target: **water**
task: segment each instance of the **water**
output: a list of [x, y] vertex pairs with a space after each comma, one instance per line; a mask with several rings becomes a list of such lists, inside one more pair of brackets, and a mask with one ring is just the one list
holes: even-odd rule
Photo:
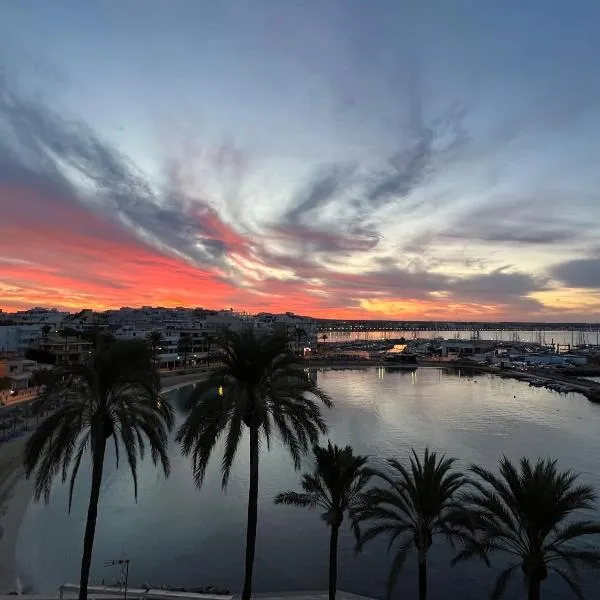
[[[578, 330], [536, 330], [532, 331], [522, 330], [486, 330], [482, 329], [477, 331], [471, 330], [447, 330], [415, 331], [411, 330], [383, 331], [333, 331], [324, 333], [327, 337], [326, 342], [340, 343], [354, 340], [375, 341], [403, 338], [407, 340], [418, 339], [426, 340], [441, 337], [448, 339], [471, 339], [476, 336], [482, 340], [509, 342], [524, 342], [548, 345], [553, 343], [563, 346], [573, 346], [586, 344], [595, 345], [600, 344], [600, 330], [595, 329], [586, 331]], [[321, 342], [323, 333], [319, 333], [318, 338]]]
[[[562, 467], [580, 470], [586, 480], [600, 489], [598, 462], [600, 454], [600, 408], [577, 394], [562, 395], [515, 381], [484, 375], [474, 377], [453, 375], [438, 369], [420, 368], [414, 373], [372, 368], [361, 370], [331, 370], [318, 372], [318, 382], [337, 402], [328, 415], [331, 439], [340, 444], [351, 443], [357, 452], [371, 455], [377, 463], [383, 457], [406, 457], [411, 446], [421, 450], [426, 444], [460, 458], [462, 466], [475, 462], [494, 468], [501, 453], [518, 460], [521, 456], [557, 456]], [[189, 462], [172, 449], [173, 472], [168, 482], [147, 462], [140, 466], [138, 505], [133, 502], [132, 484], [124, 464], [116, 471], [112, 458], [107, 460], [101, 498], [91, 580], [112, 583], [120, 574], [103, 563], [126, 555], [131, 560], [130, 579], [131, 584], [216, 585], [239, 591], [242, 582], [246, 515], [248, 458], [245, 438], [226, 494], [221, 492], [219, 475], [220, 453], [214, 455], [201, 493], [193, 487]], [[261, 455], [260, 505], [255, 576], [255, 591], [310, 590], [327, 588], [328, 531], [316, 511], [272, 505], [272, 498], [280, 490], [297, 487], [298, 475], [278, 444], [273, 444], [271, 452]], [[71, 516], [67, 515], [67, 488], [58, 486], [48, 507], [31, 504], [21, 527], [17, 556], [25, 583], [43, 591], [55, 590], [63, 581], [77, 582], [89, 483], [83, 464]], [[440, 539], [430, 551], [430, 600], [481, 599], [488, 598], [495, 572], [476, 562], [449, 568], [452, 551]], [[358, 558], [354, 555], [352, 534], [345, 528], [341, 537], [339, 589], [383, 598], [388, 564], [384, 541], [372, 543]], [[395, 598], [416, 597], [416, 558], [410, 557], [396, 589]], [[556, 600], [568, 597], [564, 584], [548, 579], [543, 598]], [[506, 597], [513, 599], [522, 598], [523, 588], [518, 584]], [[183, 390], [171, 394], [172, 399], [180, 402]], [[594, 590], [600, 581], [593, 575]]]

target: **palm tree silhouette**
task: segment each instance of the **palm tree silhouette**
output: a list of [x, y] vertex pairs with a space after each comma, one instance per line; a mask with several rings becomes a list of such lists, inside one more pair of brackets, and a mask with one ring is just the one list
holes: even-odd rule
[[56, 411], [40, 423], [27, 442], [24, 453], [24, 466], [28, 478], [35, 474], [35, 500], [42, 498], [48, 503], [53, 480], [61, 474], [63, 483], [69, 478], [69, 512], [71, 508], [75, 480], [84, 454], [89, 451], [92, 457], [92, 479], [82, 555], [79, 599], [86, 600], [106, 446], [109, 440], [113, 439], [118, 467], [120, 453], [123, 448], [132, 474], [135, 496], [137, 501], [137, 471], [138, 457], [143, 458], [146, 438], [154, 464], [160, 463], [165, 475], [169, 474], [169, 460], [167, 455], [168, 433], [173, 423], [173, 413], [170, 405], [159, 396], [160, 382], [146, 343], [138, 341], [119, 341], [109, 346], [100, 346], [88, 364], [58, 367], [49, 374], [44, 394], [37, 402], [36, 410], [43, 410], [49, 401], [63, 403]]
[[584, 549], [571, 546], [572, 542], [584, 537], [600, 533], [600, 523], [589, 520], [577, 520], [573, 518], [577, 512], [593, 509], [597, 497], [591, 486], [578, 483], [579, 475], [569, 470], [559, 471], [556, 460], [540, 459], [533, 466], [527, 458], [521, 459], [518, 469], [507, 457], [500, 459], [500, 476], [496, 475], [480, 466], [472, 466], [470, 470], [480, 478], [474, 482], [475, 490], [464, 496], [470, 507], [471, 521], [477, 536], [468, 538], [465, 547], [454, 559], [453, 564], [472, 557], [480, 557], [489, 565], [489, 554], [501, 552], [511, 555], [516, 561], [500, 573], [493, 589], [492, 598], [496, 599], [502, 596], [512, 575], [520, 566], [525, 578], [529, 600], [540, 600], [541, 586], [550, 569], [559, 575], [579, 599], [583, 597], [578, 581], [577, 570], [581, 567], [600, 568], [600, 554], [597, 549]]
[[467, 482], [467, 478], [460, 472], [453, 470], [456, 459], [443, 456], [438, 458], [437, 454], [425, 449], [422, 461], [413, 449], [409, 469], [393, 458], [387, 461], [392, 470], [391, 475], [380, 471], [376, 474], [388, 483], [389, 487], [372, 489], [367, 494], [367, 501], [357, 514], [358, 522], [367, 521], [373, 522], [361, 535], [356, 549], [361, 550], [365, 543], [382, 534], [390, 535], [388, 550], [397, 542], [396, 550], [388, 578], [387, 592], [390, 596], [408, 554], [412, 548], [416, 548], [418, 559], [418, 579], [419, 599], [424, 600], [427, 595], [427, 556], [435, 534], [445, 534], [452, 542], [454, 538], [461, 539], [461, 532], [453, 517], [462, 509], [457, 493]]
[[367, 457], [354, 455], [352, 447], [348, 446], [341, 448], [329, 442], [327, 447], [314, 446], [315, 466], [313, 473], [304, 473], [301, 482], [302, 492], [288, 491], [278, 494], [275, 499], [275, 503], [296, 506], [323, 509], [322, 518], [331, 529], [329, 555], [329, 599], [335, 600], [337, 584], [337, 550], [339, 529], [347, 512], [354, 526], [355, 511], [365, 503], [365, 488], [373, 473], [366, 467]]
[[163, 341], [163, 337], [162, 332], [158, 330], [154, 330], [149, 333], [147, 337], [148, 343], [149, 344], [153, 359], [156, 360], [158, 353]]
[[182, 333], [178, 341], [177, 348], [177, 352], [183, 354], [183, 364], [184, 368], [188, 366], [187, 364], [188, 360], [188, 355], [192, 352], [193, 348], [193, 341], [191, 335], [188, 333]]
[[208, 379], [197, 384], [190, 396], [186, 406], [189, 413], [177, 436], [184, 455], [192, 455], [195, 483], [200, 488], [213, 449], [221, 435], [225, 433], [225, 448], [222, 464], [222, 486], [227, 485], [232, 466], [245, 425], [249, 432], [250, 468], [246, 546], [245, 573], [242, 599], [250, 600], [256, 536], [259, 475], [259, 447], [262, 436], [268, 449], [274, 428], [291, 454], [296, 468], [300, 469], [300, 459], [327, 429], [315, 397], [328, 407], [332, 404], [328, 396], [313, 383], [297, 365], [297, 358], [288, 349], [288, 337], [276, 335], [260, 336], [249, 329], [239, 333], [227, 330], [214, 358], [215, 366]]

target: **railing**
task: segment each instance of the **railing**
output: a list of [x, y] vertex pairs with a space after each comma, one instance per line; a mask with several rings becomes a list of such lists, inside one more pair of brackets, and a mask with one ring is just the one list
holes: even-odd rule
[[[226, 594], [210, 594], [167, 590], [157, 589], [135, 588], [127, 588], [127, 596], [137, 599], [160, 600], [170, 600], [174, 599], [191, 600], [232, 600], [233, 596]], [[88, 595], [110, 596], [111, 597], [120, 596], [124, 594], [125, 588], [118, 587], [98, 586], [88, 586]], [[59, 596], [60, 600], [64, 600], [64, 592], [79, 592], [79, 584], [64, 583], [59, 587]]]

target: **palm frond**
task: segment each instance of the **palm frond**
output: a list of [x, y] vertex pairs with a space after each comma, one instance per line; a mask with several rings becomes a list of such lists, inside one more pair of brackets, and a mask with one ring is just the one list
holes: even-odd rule
[[191, 455], [196, 485], [201, 486], [211, 454], [218, 440], [225, 435], [225, 449], [222, 461], [222, 484], [226, 486], [237, 449], [242, 437], [243, 425], [257, 427], [262, 440], [269, 446], [273, 432], [277, 433], [292, 457], [296, 468], [300, 468], [302, 457], [327, 429], [318, 402], [330, 407], [331, 399], [311, 381], [297, 363], [297, 358], [288, 351], [286, 338], [278, 335], [258, 335], [252, 330], [232, 331], [228, 329], [214, 353], [213, 368], [207, 379], [196, 386], [186, 402], [187, 418], [176, 434], [184, 455]]
[[509, 566], [501, 571], [496, 579], [494, 587], [491, 595], [489, 600], [499, 600], [504, 594], [506, 590], [508, 584], [510, 580], [514, 573], [520, 566], [519, 564], [514, 564]]
[[37, 501], [43, 496], [48, 501], [53, 479], [62, 472], [62, 481], [69, 479], [69, 511], [71, 507], [75, 482], [85, 452], [104, 443], [112, 436], [118, 463], [120, 443], [124, 446], [134, 483], [134, 490], [137, 498], [137, 471], [138, 457], [143, 457], [145, 442], [149, 444], [153, 462], [160, 462], [166, 475], [170, 471], [167, 452], [168, 432], [172, 427], [174, 416], [172, 406], [159, 396], [159, 377], [146, 342], [140, 341], [121, 341], [108, 345], [100, 345], [86, 365], [70, 365], [54, 369], [49, 376], [45, 392], [37, 406], [43, 408], [49, 400], [59, 400], [60, 408], [40, 423], [25, 445], [24, 462], [27, 478], [35, 474], [35, 497]]

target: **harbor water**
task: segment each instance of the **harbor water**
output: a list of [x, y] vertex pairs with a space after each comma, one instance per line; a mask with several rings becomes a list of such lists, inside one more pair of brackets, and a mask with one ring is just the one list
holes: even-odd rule
[[[331, 440], [340, 445], [351, 444], [356, 452], [369, 455], [376, 466], [386, 457], [406, 459], [412, 446], [419, 452], [426, 446], [459, 458], [462, 469], [474, 462], [495, 470], [498, 457], [504, 454], [511, 458], [549, 456], [558, 458], [561, 467], [579, 470], [584, 480], [600, 488], [600, 405], [592, 404], [579, 394], [561, 394], [509, 379], [422, 367], [413, 372], [383, 368], [369, 368], [360, 370], [326, 370], [317, 372], [318, 383], [333, 397], [336, 406], [327, 413]], [[110, 584], [122, 577], [115, 567], [105, 566], [106, 561], [127, 557], [130, 561], [130, 584], [198, 586], [214, 585], [240, 592], [243, 572], [248, 474], [247, 438], [243, 439], [227, 491], [222, 491], [219, 471], [222, 447], [216, 448], [202, 491], [194, 487], [189, 459], [181, 457], [175, 444], [171, 445], [172, 475], [167, 481], [146, 459], [139, 467], [139, 498], [135, 503], [132, 483], [125, 463], [116, 470], [112, 454], [108, 452], [102, 488], [91, 581]], [[273, 505], [273, 497], [281, 490], [298, 487], [299, 476], [280, 444], [274, 442], [269, 450], [261, 448], [259, 517], [254, 589], [258, 592], [327, 589], [328, 531], [317, 511]], [[67, 512], [67, 486], [56, 485], [49, 506], [30, 504], [21, 528], [17, 556], [24, 585], [39, 591], [53, 591], [63, 582], [77, 582], [89, 488], [89, 465], [82, 465], [72, 513]], [[478, 562], [449, 567], [453, 552], [441, 538], [435, 542], [430, 555], [430, 600], [487, 599], [498, 569], [504, 564], [500, 557], [490, 569]], [[385, 579], [390, 561], [384, 540], [374, 542], [356, 557], [351, 531], [345, 526], [340, 542], [339, 589], [378, 598], [385, 597]], [[407, 561], [393, 598], [416, 597], [416, 559], [413, 555]], [[544, 598], [556, 600], [568, 597], [564, 584], [551, 576], [544, 584]], [[585, 575], [584, 582], [595, 598], [600, 588], [598, 575]], [[507, 597], [517, 599], [525, 597], [519, 573]], [[183, 389], [170, 393], [171, 400], [178, 406], [187, 392]]]

